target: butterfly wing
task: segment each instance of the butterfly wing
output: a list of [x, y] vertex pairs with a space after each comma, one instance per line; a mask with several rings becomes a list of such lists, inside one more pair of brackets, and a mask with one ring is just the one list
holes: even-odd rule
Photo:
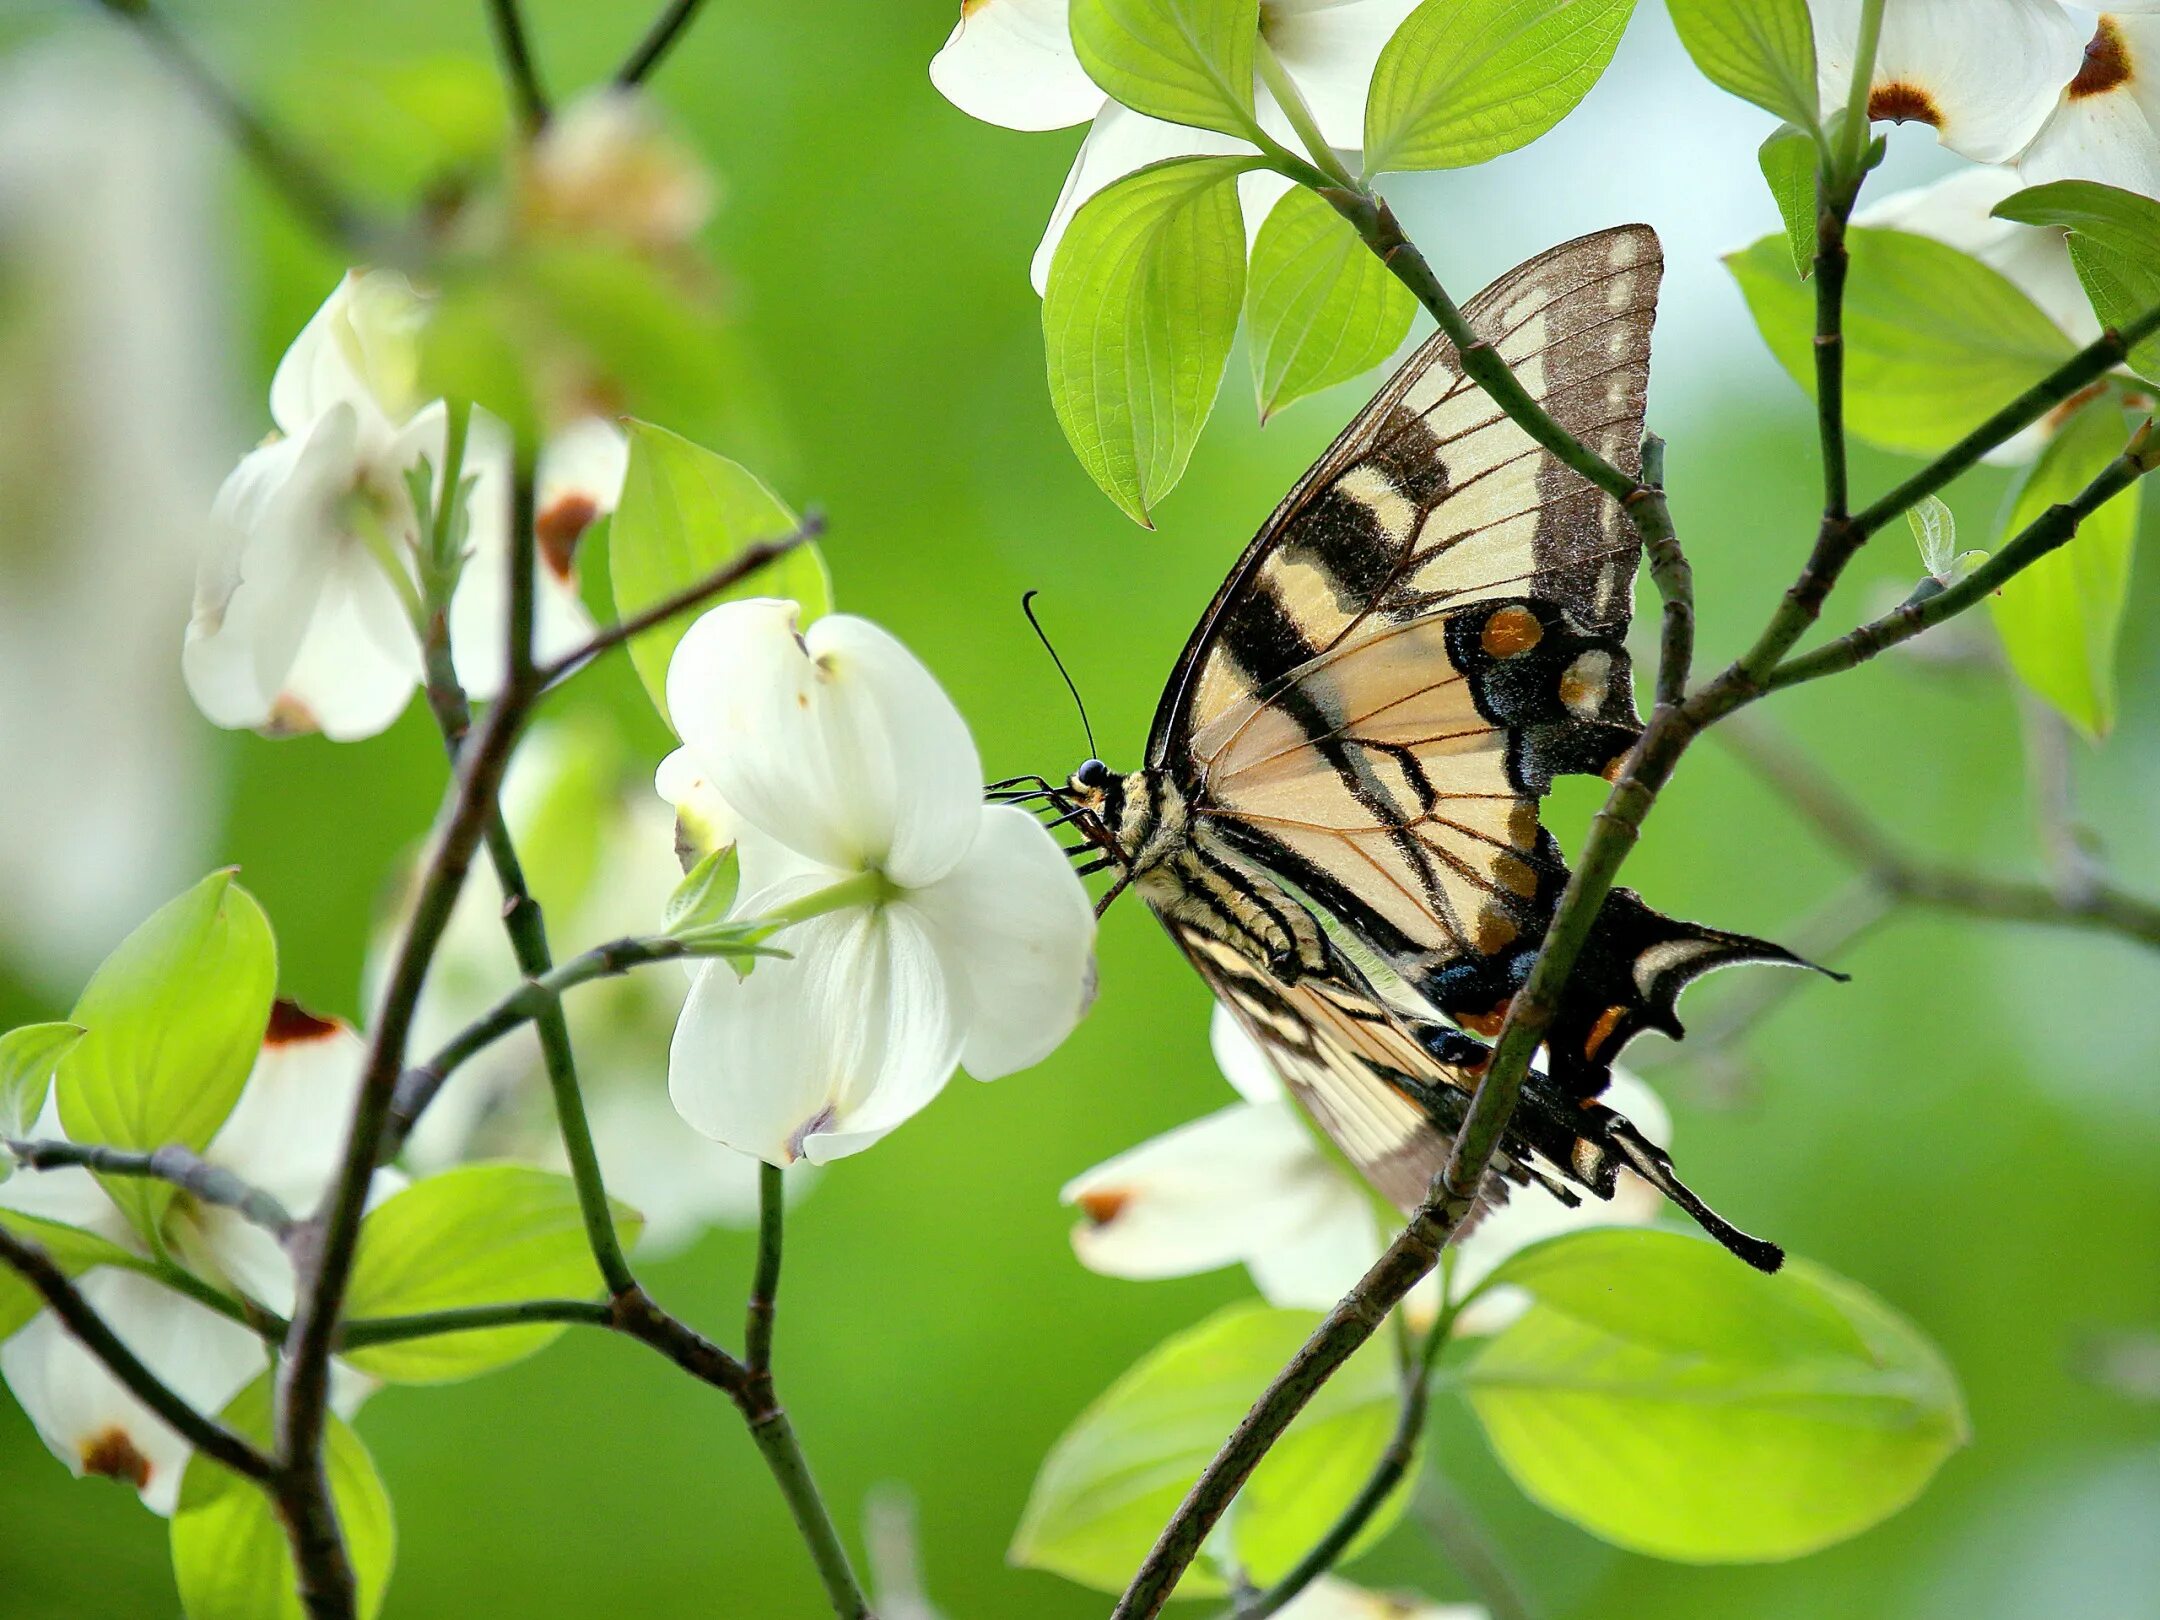
[[[1247, 860], [1283, 878], [1377, 952], [1430, 1005], [1471, 1029], [1492, 1033], [1528, 970], [1568, 876], [1557, 847], [1539, 825], [1536, 805], [1556, 773], [1611, 771], [1639, 734], [1625, 645], [1640, 538], [1618, 505], [1530, 438], [1465, 375], [1452, 342], [1439, 335], [1412, 357], [1285, 499], [1233, 571], [1189, 643], [1156, 716], [1148, 758]], [[1661, 257], [1652, 231], [1634, 225], [1579, 238], [1517, 268], [1465, 306], [1466, 317], [1557, 422], [1626, 471], [1637, 467]], [[1774, 945], [1665, 919], [1622, 890], [1609, 902], [1549, 1039], [1558, 1081], [1586, 1098], [1602, 1088], [1611, 1056], [1646, 1026], [1678, 1034], [1675, 999], [1689, 978], [1727, 961], [1792, 959]]]

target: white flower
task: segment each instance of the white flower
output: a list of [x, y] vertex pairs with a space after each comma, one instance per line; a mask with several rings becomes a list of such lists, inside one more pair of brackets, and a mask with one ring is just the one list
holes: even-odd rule
[[526, 153], [520, 200], [525, 225], [580, 236], [607, 235], [646, 251], [669, 251], [685, 245], [708, 222], [715, 197], [711, 177], [695, 153], [672, 136], [645, 94], [612, 85], [582, 94], [557, 111]]
[[[653, 967], [581, 987], [565, 1000], [586, 1110], [608, 1189], [644, 1216], [639, 1252], [664, 1257], [713, 1227], [754, 1223], [759, 1199], [756, 1161], [690, 1129], [672, 1107], [663, 1082], [666, 1048], [690, 982], [682, 972]], [[525, 858], [526, 876], [544, 905], [559, 959], [613, 938], [654, 932], [681, 871], [670, 851], [671, 817], [646, 794], [628, 802], [618, 790], [611, 736], [546, 722], [521, 745], [503, 788], [504, 814]], [[466, 1160], [507, 1158], [567, 1169], [538, 1041], [528, 1024], [470, 1058], [437, 1096], [406, 1144], [405, 1163], [426, 1173]], [[500, 888], [484, 862], [468, 876], [413, 1017], [412, 1050], [430, 1054], [516, 987], [520, 976], [503, 929]], [[405, 917], [402, 905], [377, 931], [365, 973], [364, 1002], [378, 994]], [[791, 1198], [807, 1188], [808, 1166], [789, 1172]]]
[[[1255, 148], [1233, 136], [1157, 120], [1110, 101], [1083, 71], [1070, 41], [1066, 0], [965, 0], [960, 21], [929, 67], [933, 83], [956, 107], [987, 122], [1018, 130], [1049, 130], [1092, 121], [1030, 268], [1037, 292], [1044, 290], [1054, 249], [1074, 214], [1096, 193], [1138, 168], [1173, 157], [1249, 153]], [[1361, 147], [1366, 91], [1381, 49], [1413, 9], [1417, 0], [1267, 0], [1262, 7], [1262, 33], [1307, 103], [1325, 140], [1343, 151]], [[1245, 175], [1239, 183], [1249, 233], [1290, 184], [1271, 173]], [[1298, 141], [1268, 89], [1256, 83], [1255, 100], [1262, 128], [1295, 150]]]
[[[2083, 61], [2084, 33], [2056, 0], [1886, 0], [1868, 105], [1870, 119], [1930, 124], [1944, 146], [1974, 161], [1997, 163], [2013, 160], [2039, 130]], [[1817, 41], [1821, 96], [1825, 114], [1845, 107], [1856, 57], [1862, 0], [1811, 0]]]
[[1285, 1620], [1488, 1620], [1488, 1611], [1476, 1605], [1434, 1603], [1419, 1597], [1377, 1593], [1334, 1576], [1318, 1577], [1278, 1613]]
[[982, 804], [980, 762], [964, 722], [933, 678], [890, 634], [855, 616], [827, 615], [799, 634], [795, 603], [761, 600], [725, 604], [701, 617], [677, 648], [668, 677], [668, 706], [686, 746], [661, 769], [661, 793], [735, 826], [743, 869], [739, 916], [769, 915], [845, 882], [856, 900], [788, 927], [775, 941], [791, 958], [761, 961], [746, 979], [718, 961], [699, 969], [671, 1049], [670, 1086], [677, 1108], [701, 1132], [771, 1162], [824, 1161], [862, 1150], [923, 1108], [960, 1064], [985, 1080], [1037, 1063], [1067, 1036], [1084, 1009], [1092, 981], [1093, 918], [1085, 892], [1046, 831], [1020, 810]]
[[[274, 1195], [296, 1214], [313, 1209], [336, 1172], [365, 1052], [353, 1029], [280, 1003], [240, 1099], [202, 1157]], [[0, 1374], [50, 1449], [78, 1475], [95, 1474], [125, 1480], [160, 1515], [172, 1512], [190, 1447], [121, 1385], [47, 1310], [0, 1344]], [[197, 1408], [215, 1414], [269, 1366], [264, 1344], [251, 1330], [131, 1269], [105, 1266], [79, 1278], [77, 1288], [149, 1369]], [[175, 1197], [160, 1233], [169, 1252], [200, 1275], [284, 1314], [292, 1309], [295, 1285], [289, 1262], [273, 1238], [228, 1209], [203, 1205], [183, 1192]], [[0, 1206], [86, 1229], [140, 1252], [142, 1240], [87, 1170], [16, 1173], [0, 1190]], [[366, 1379], [334, 1367], [333, 1398], [348, 1413], [372, 1387]], [[33, 1135], [61, 1139], [57, 1104], [50, 1101]], [[386, 1171], [372, 1190], [386, 1193], [397, 1180]]]
[[[440, 495], [447, 425], [445, 406], [416, 398], [423, 299], [394, 272], [349, 272], [295, 340], [272, 377], [269, 408], [278, 433], [234, 468], [212, 509], [216, 534], [202, 562], [182, 660], [187, 686], [201, 710], [218, 725], [287, 732], [317, 729], [340, 741], [374, 735], [398, 718], [421, 677], [421, 656], [412, 616], [414, 558], [424, 541], [408, 478], [425, 457]], [[510, 497], [508, 436], [500, 423], [474, 412], [461, 477], [471, 480], [467, 562], [451, 612], [459, 678], [483, 698], [497, 689], [504, 670]], [[542, 659], [571, 650], [590, 629], [568, 570], [541, 569], [535, 637]]]
[[2160, 196], [2160, 15], [2125, 16], [2117, 13], [2160, 11], [2160, 0], [2141, 0], [2134, 4], [2119, 4], [2101, 17], [2074, 76], [2066, 85], [2049, 119], [2020, 158], [2019, 166], [2028, 184], [2068, 178], [2100, 181], [2151, 196]]
[[[1071, 1236], [1080, 1261], [1103, 1274], [1140, 1279], [1180, 1276], [1242, 1263], [1265, 1299], [1281, 1307], [1331, 1309], [1381, 1253], [1393, 1231], [1383, 1233], [1376, 1196], [1322, 1147], [1260, 1048], [1219, 1005], [1210, 1028], [1217, 1064], [1244, 1100], [1144, 1143], [1076, 1177], [1059, 1195], [1086, 1216]], [[1518, 1189], [1452, 1250], [1452, 1283], [1457, 1298], [1526, 1244], [1579, 1226], [1647, 1223], [1661, 1208], [1660, 1195], [1626, 1171], [1610, 1204], [1590, 1197], [1571, 1210], [1537, 1187]], [[1669, 1122], [1656, 1096], [1624, 1071], [1616, 1071], [1609, 1100], [1655, 1140], [1667, 1137]], [[1516, 1306], [1489, 1296], [1473, 1305], [1456, 1325], [1459, 1332], [1490, 1332], [1513, 1314]], [[1413, 1312], [1429, 1319], [1439, 1300], [1430, 1277], [1412, 1297]]]

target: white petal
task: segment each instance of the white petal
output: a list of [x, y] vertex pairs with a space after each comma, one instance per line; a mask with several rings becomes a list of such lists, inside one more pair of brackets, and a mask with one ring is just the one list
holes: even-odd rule
[[307, 635], [285, 679], [280, 696], [281, 710], [302, 715], [331, 740], [356, 740], [379, 734], [401, 715], [422, 677], [421, 653], [402, 600], [372, 554], [356, 545], [344, 548], [327, 578]]
[[951, 103], [978, 119], [1015, 130], [1050, 130], [1091, 119], [1105, 104], [1105, 97], [1082, 70], [1070, 41], [1067, 0], [962, 0], [960, 21], [929, 67], [931, 82]]
[[402, 419], [414, 407], [418, 362], [417, 335], [424, 309], [419, 298], [402, 276], [390, 271], [349, 271], [299, 334], [276, 369], [270, 391], [271, 416], [283, 432], [297, 435], [328, 410], [343, 404], [372, 422], [388, 425]]
[[678, 647], [668, 677], [669, 712], [706, 778], [745, 821], [804, 855], [843, 872], [876, 867], [902, 887], [920, 887], [949, 873], [967, 853], [980, 820], [981, 764], [964, 722], [929, 672], [889, 633], [853, 615], [829, 614], [799, 636], [794, 603], [761, 599], [725, 604], [700, 617]]
[[[1977, 162], [2007, 162], [2031, 140], [2080, 66], [2086, 37], [2055, 0], [1888, 0], [1872, 82], [1871, 107], [1876, 118], [1915, 119], [1935, 125], [1941, 144]], [[1811, 0], [1816, 23], [1821, 91], [1825, 112], [1845, 106], [1856, 50], [1861, 0]]]
[[[1176, 156], [1249, 154], [1254, 148], [1236, 137], [1150, 118], [1110, 102], [1095, 119], [1078, 152], [1031, 265], [1031, 278], [1037, 293], [1043, 293], [1058, 242], [1078, 210], [1097, 193], [1138, 168]], [[1248, 231], [1257, 227], [1248, 219]]]
[[1272, 0], [1263, 10], [1265, 35], [1312, 111], [1326, 140], [1337, 148], [1355, 150], [1362, 146], [1367, 91], [1380, 52], [1419, 0]]
[[[132, 1250], [142, 1247], [132, 1223], [106, 1195], [92, 1173], [86, 1169], [66, 1168], [39, 1172], [20, 1170], [0, 1185], [0, 1208], [90, 1230]], [[65, 1141], [69, 1139], [60, 1121], [57, 1092], [50, 1095], [28, 1134], [32, 1140]]]
[[[509, 432], [499, 420], [477, 409], [472, 416], [462, 475], [473, 482], [468, 505], [467, 554], [451, 608], [450, 627], [454, 662], [459, 679], [470, 695], [485, 700], [499, 693], [507, 671], [511, 499], [513, 451]], [[583, 604], [574, 566], [574, 548], [566, 545], [552, 554], [542, 545], [535, 569], [533, 655], [542, 664], [572, 653], [590, 638], [594, 626]], [[406, 441], [440, 446], [440, 427], [425, 435], [425, 413], [406, 434]], [[437, 495], [440, 499], [440, 449], [425, 450], [438, 469]]]
[[203, 1154], [207, 1160], [270, 1192], [297, 1212], [312, 1207], [328, 1188], [338, 1168], [366, 1056], [366, 1045], [352, 1026], [340, 1019], [320, 1019], [282, 1001], [272, 1015], [270, 1030], [235, 1107]]
[[[0, 1373], [49, 1448], [78, 1476], [97, 1471], [137, 1483], [144, 1503], [161, 1515], [172, 1512], [190, 1447], [108, 1373], [48, 1310], [0, 1345]], [[78, 1289], [126, 1345], [175, 1392], [201, 1410], [219, 1411], [267, 1365], [261, 1342], [248, 1329], [133, 1272], [105, 1267], [78, 1280]]]
[[1487, 1610], [1473, 1604], [1438, 1604], [1414, 1597], [1404, 1599], [1373, 1592], [1336, 1577], [1326, 1575], [1314, 1581], [1279, 1612], [1282, 1620], [1488, 1620]]
[[[590, 1122], [609, 1191], [639, 1211], [645, 1222], [639, 1241], [639, 1255], [660, 1258], [680, 1250], [712, 1226], [743, 1227], [755, 1224], [759, 1207], [758, 1161], [693, 1131], [656, 1088], [625, 1084], [599, 1090], [589, 1104]], [[785, 1186], [790, 1204], [806, 1190], [817, 1172], [800, 1163], [786, 1171]]]
[[2066, 178], [2098, 181], [2152, 196], [2160, 196], [2160, 17], [2108, 16], [2090, 45], [2087, 70], [2062, 94], [2059, 106], [2018, 162], [2025, 181], [2031, 184]]
[[542, 450], [537, 467], [536, 494], [538, 508], [543, 516], [561, 501], [573, 498], [588, 502], [596, 513], [611, 513], [617, 505], [627, 469], [630, 445], [619, 423], [600, 415], [583, 416], [552, 436]]
[[1095, 921], [1089, 897], [1051, 835], [1022, 809], [1001, 805], [982, 808], [979, 832], [966, 857], [948, 876], [910, 895], [903, 904], [922, 912], [935, 936], [966, 1034], [960, 1061], [976, 1079], [993, 1079], [1040, 1062], [1070, 1034], [1092, 997]]
[[766, 959], [743, 981], [726, 964], [708, 964], [694, 982], [670, 1047], [670, 1094], [683, 1118], [709, 1138], [780, 1165], [804, 1156], [818, 1162], [860, 1150], [919, 1110], [940, 1090], [957, 1062], [959, 1039], [932, 946], [918, 925], [898, 909], [879, 914], [855, 910], [823, 916], [785, 931], [789, 960]]
[[1249, 1102], [1262, 1103], [1281, 1099], [1285, 1094], [1281, 1080], [1259, 1044], [1244, 1029], [1226, 1007], [1217, 1001], [1211, 1014], [1210, 1042], [1213, 1055], [1224, 1076], [1238, 1093]]
[[1275, 1306], [1325, 1311], [1333, 1307], [1381, 1255], [1384, 1242], [1369, 1195], [1329, 1164], [1330, 1178], [1325, 1193], [1315, 1186], [1311, 1209], [1299, 1226], [1275, 1243], [1256, 1250], [1247, 1257], [1248, 1269], [1262, 1296]]
[[1075, 1250], [1084, 1265], [1109, 1275], [1143, 1279], [1185, 1275], [1221, 1267], [1292, 1242], [1351, 1191], [1317, 1148], [1287, 1100], [1264, 1104], [1238, 1104], [1180, 1126], [1083, 1173], [1061, 1189], [1060, 1201], [1080, 1208], [1087, 1218], [1072, 1234]]

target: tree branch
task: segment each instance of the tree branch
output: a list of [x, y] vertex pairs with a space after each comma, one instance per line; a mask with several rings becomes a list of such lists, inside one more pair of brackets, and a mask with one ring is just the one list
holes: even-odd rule
[[654, 21], [645, 37], [617, 71], [614, 81], [624, 87], [636, 86], [649, 76], [674, 47], [696, 17], [704, 0], [672, 0]]
[[539, 79], [518, 0], [489, 0], [490, 19], [505, 82], [515, 102], [523, 132], [529, 138], [544, 128], [550, 117], [548, 101]]
[[239, 1435], [199, 1411], [170, 1388], [124, 1344], [41, 1246], [0, 1225], [0, 1259], [41, 1296], [64, 1326], [124, 1388], [198, 1450], [244, 1478], [268, 1487], [278, 1472], [272, 1460]]
[[783, 1248], [785, 1213], [784, 1172], [778, 1167], [762, 1161], [759, 1165], [759, 1241], [756, 1267], [746, 1310], [745, 1357], [751, 1377], [769, 1380]]
[[612, 1325], [612, 1307], [595, 1301], [542, 1299], [454, 1308], [399, 1316], [356, 1318], [343, 1323], [339, 1332], [338, 1349], [344, 1351], [432, 1336], [535, 1323], [579, 1324], [606, 1327]]
[[283, 1241], [293, 1224], [291, 1215], [275, 1197], [222, 1167], [209, 1163], [187, 1148], [173, 1143], [143, 1154], [103, 1145], [56, 1141], [6, 1141], [5, 1147], [24, 1168], [39, 1172], [71, 1167], [85, 1168], [100, 1174], [158, 1180], [173, 1185], [204, 1203], [229, 1208]]

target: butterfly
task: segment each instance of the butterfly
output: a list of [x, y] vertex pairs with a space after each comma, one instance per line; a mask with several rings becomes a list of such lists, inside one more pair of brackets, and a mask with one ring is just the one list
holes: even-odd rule
[[[1640, 537], [1617, 503], [1539, 446], [1470, 380], [1444, 333], [1414, 353], [1282, 501], [1225, 580], [1176, 664], [1154, 718], [1143, 768], [1122, 774], [1091, 758], [1060, 785], [1035, 776], [992, 785], [1003, 798], [1044, 805], [1077, 831], [1090, 870], [1116, 870], [1109, 895], [1134, 888], [1315, 1119], [1386, 1197], [1410, 1210], [1444, 1164], [1513, 996], [1527, 977], [1569, 874], [1538, 807], [1556, 774], [1615, 774], [1639, 733], [1626, 646]], [[1747, 1264], [1775, 1271], [1783, 1251], [1730, 1225], [1679, 1180], [1667, 1155], [1599, 1097], [1616, 1054], [1643, 1029], [1679, 1037], [1678, 992], [1706, 970], [1747, 960], [1807, 965], [1774, 943], [1664, 917], [1625, 888], [1605, 900], [1479, 1197], [1481, 1208], [1504, 1200], [1511, 1185], [1540, 1184], [1565, 1203], [1611, 1197], [1620, 1168], [1641, 1174]], [[1654, 231], [1638, 224], [1580, 237], [1515, 268], [1463, 307], [1470, 325], [1562, 426], [1629, 474], [1637, 473], [1661, 255]]]

